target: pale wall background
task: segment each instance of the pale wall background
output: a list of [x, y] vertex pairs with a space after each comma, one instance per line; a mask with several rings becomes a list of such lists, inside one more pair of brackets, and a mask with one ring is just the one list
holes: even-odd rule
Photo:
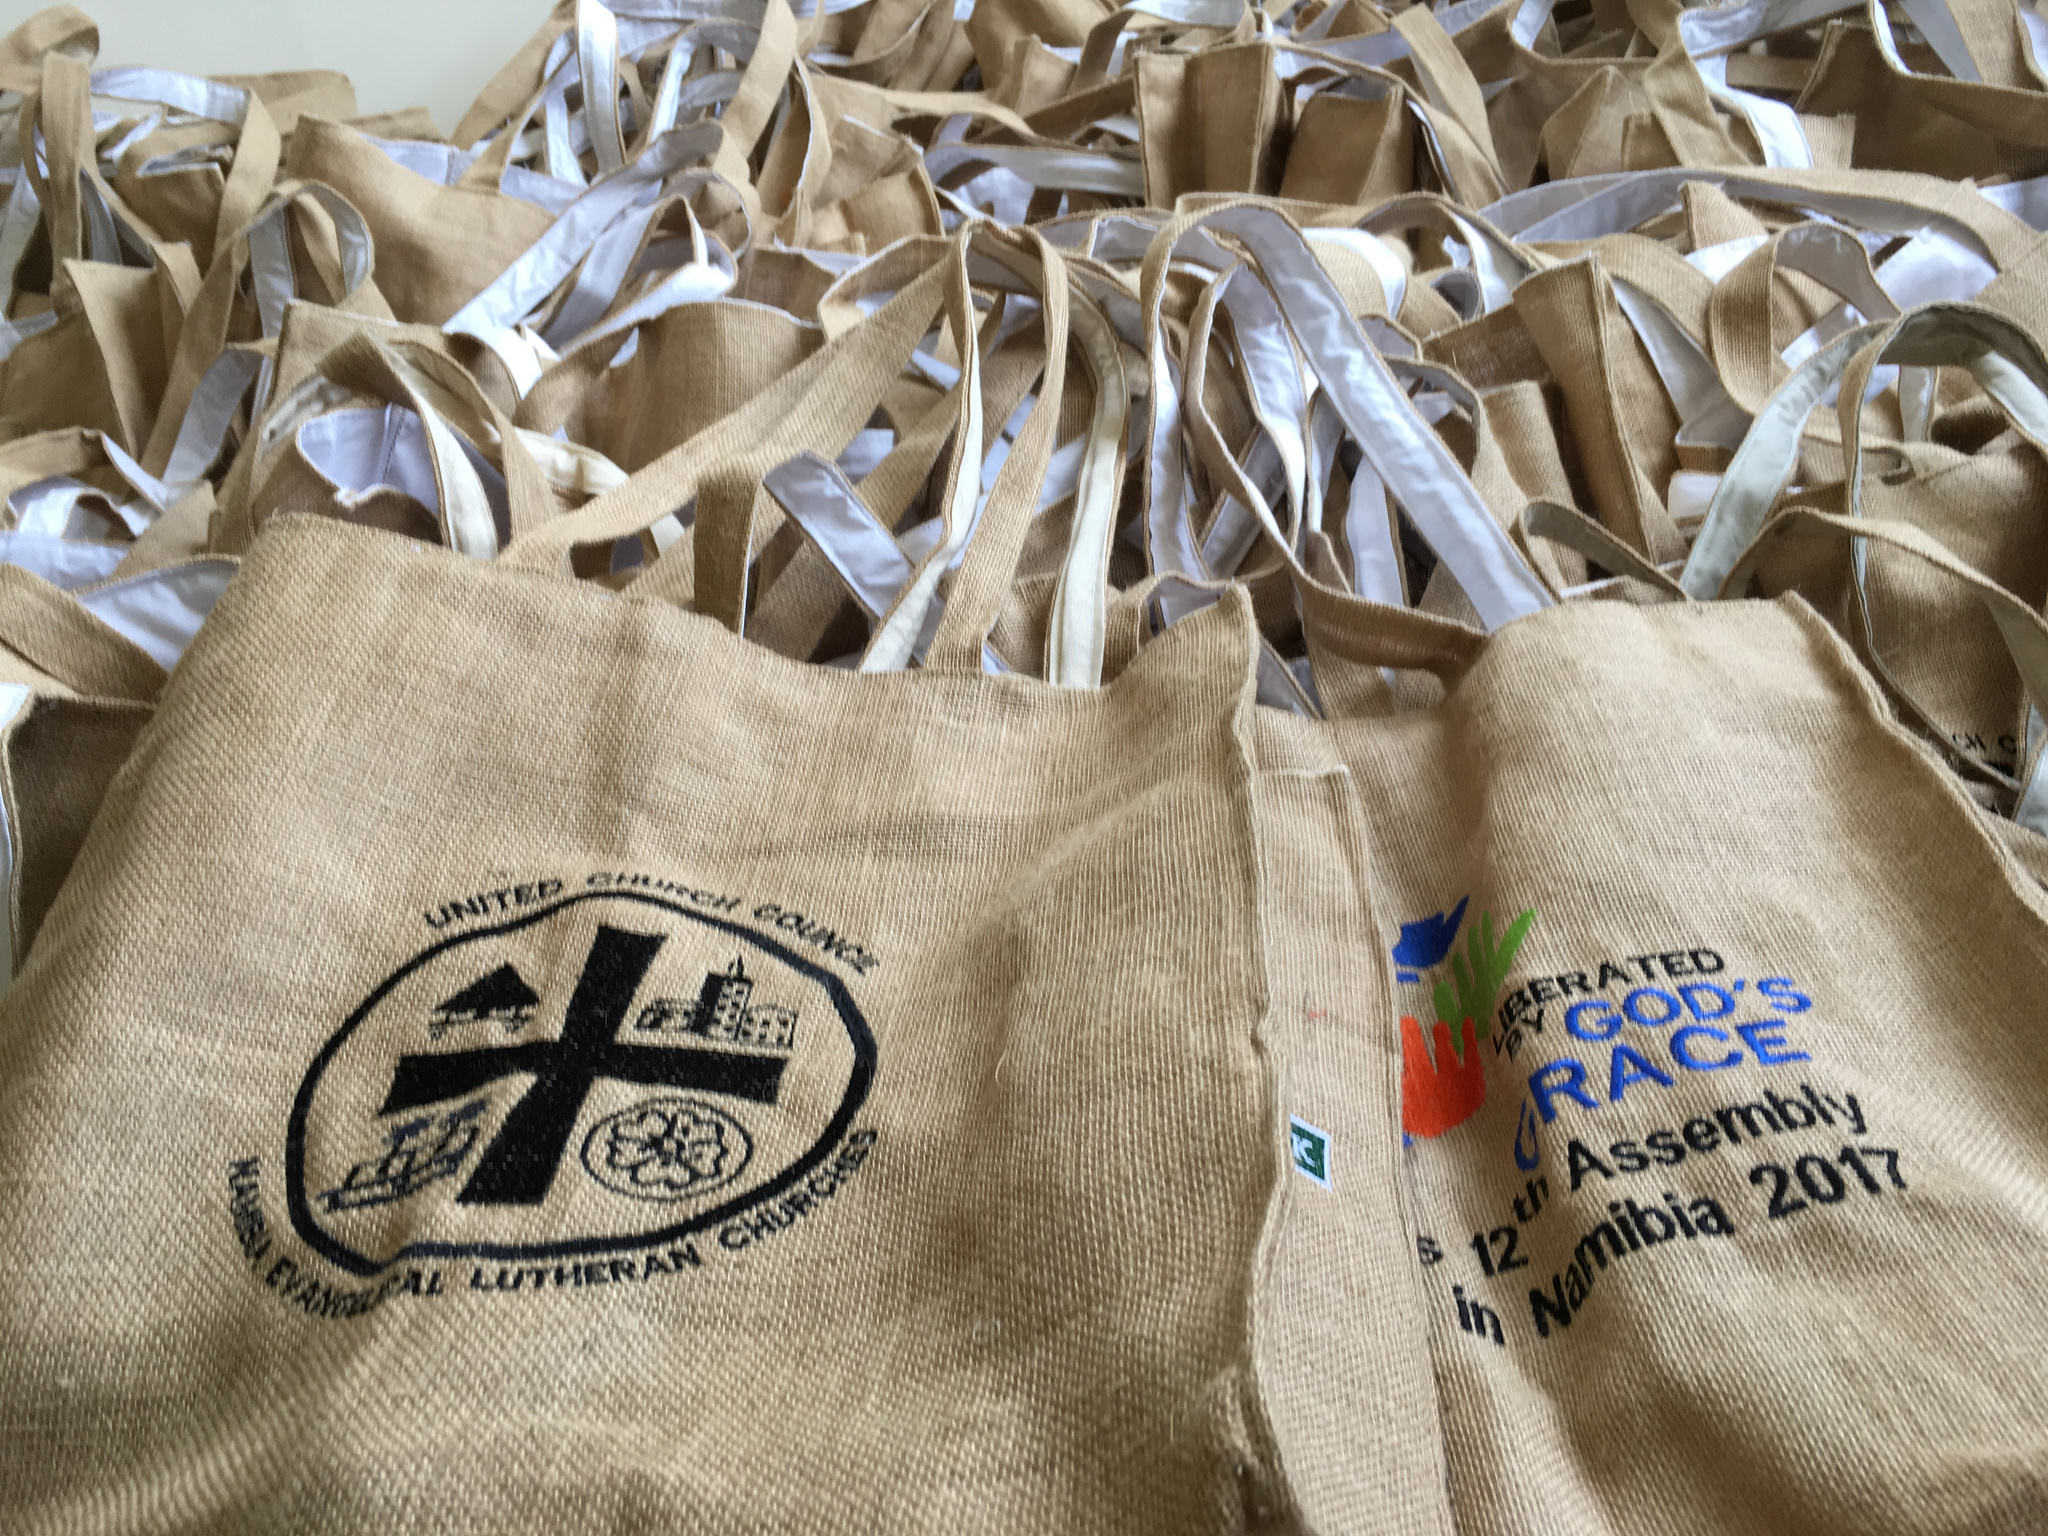
[[[550, 0], [237, 0], [72, 0], [100, 24], [100, 65], [148, 64], [202, 75], [319, 67], [340, 70], [355, 82], [361, 111], [368, 114], [423, 104], [446, 134], [476, 93], [546, 17]], [[23, 0], [0, 0], [0, 34], [12, 29], [43, 7]]]

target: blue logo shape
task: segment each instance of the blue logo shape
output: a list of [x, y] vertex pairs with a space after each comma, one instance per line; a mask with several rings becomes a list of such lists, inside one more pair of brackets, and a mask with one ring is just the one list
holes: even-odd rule
[[1427, 918], [1403, 924], [1400, 940], [1390, 953], [1401, 968], [1397, 973], [1398, 980], [1404, 983], [1414, 983], [1420, 980], [1419, 972], [1439, 964], [1449, 953], [1456, 939], [1469, 899], [1469, 894], [1447, 916], [1440, 912]]
[[[1514, 1159], [1518, 1168], [1524, 1171], [1533, 1171], [1539, 1166], [1541, 1159], [1541, 1148], [1537, 1136], [1537, 1120], [1530, 1102], [1525, 1098], [1521, 1106], [1514, 1145]], [[1525, 1151], [1525, 1134], [1527, 1145]]]

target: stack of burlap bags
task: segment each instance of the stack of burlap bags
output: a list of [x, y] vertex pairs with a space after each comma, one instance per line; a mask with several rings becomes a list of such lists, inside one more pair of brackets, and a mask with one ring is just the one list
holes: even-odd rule
[[2048, 1062], [2034, 1019], [2048, 988], [2048, 21], [2019, 0], [1242, 4], [1242, 0], [564, 0], [444, 139], [424, 111], [368, 116], [333, 72], [218, 78], [98, 65], [94, 23], [60, 7], [0, 38], [0, 965], [0, 1525], [10, 1532], [2037, 1532], [2048, 1527]]

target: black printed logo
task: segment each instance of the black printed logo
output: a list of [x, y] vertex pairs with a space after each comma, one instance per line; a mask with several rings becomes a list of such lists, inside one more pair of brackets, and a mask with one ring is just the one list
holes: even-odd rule
[[620, 1193], [651, 1200], [680, 1200], [730, 1183], [745, 1167], [751, 1156], [751, 1142], [740, 1122], [706, 1101], [657, 1097], [608, 1117], [591, 1130], [583, 1149], [583, 1164], [595, 1180]]
[[288, 1127], [286, 1182], [291, 1221], [308, 1244], [347, 1270], [366, 1275], [402, 1260], [460, 1256], [533, 1260], [662, 1244], [727, 1219], [802, 1179], [842, 1138], [865, 1097], [874, 1069], [873, 1037], [840, 979], [767, 935], [647, 894], [606, 892], [573, 897], [512, 921], [445, 939], [414, 957], [371, 993], [319, 1052], [301, 1084]]

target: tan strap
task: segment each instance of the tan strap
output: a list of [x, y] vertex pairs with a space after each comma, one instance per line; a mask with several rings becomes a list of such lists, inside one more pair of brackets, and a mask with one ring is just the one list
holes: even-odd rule
[[932, 669], [980, 673], [983, 648], [1009, 594], [1055, 442], [1062, 404], [1070, 324], [1069, 276], [1063, 256], [1033, 230], [1019, 230], [1019, 244], [985, 240], [976, 247], [1007, 266], [1037, 292], [1043, 324], [1045, 366], [1036, 401], [997, 473], [966, 546], [966, 555], [954, 579], [925, 664]]
[[259, 95], [253, 89], [248, 91], [244, 118], [222, 194], [214, 232], [215, 251], [250, 224], [269, 197], [281, 162], [282, 142], [277, 128]]
[[494, 517], [480, 481], [449, 433], [452, 423], [483, 452], [496, 454], [505, 478], [512, 535], [539, 527], [552, 518], [553, 506], [547, 484], [524, 439], [466, 371], [443, 354], [398, 338], [388, 342], [359, 331], [321, 358], [317, 373], [356, 392], [411, 408], [422, 420], [430, 445], [444, 534], [450, 547], [480, 559], [496, 555], [499, 543]]
[[0, 643], [66, 686], [86, 696], [155, 702], [166, 680], [166, 670], [146, 652], [80, 605], [70, 594], [19, 566], [0, 563]]
[[[1789, 530], [1818, 528], [1838, 533], [1858, 543], [1877, 542], [1909, 553], [1971, 588], [1997, 626], [2036, 717], [2048, 717], [2048, 621], [2021, 599], [1982, 575], [1924, 530], [1899, 522], [1825, 513], [1797, 506], [1777, 516], [1731, 569], [1723, 595], [1733, 598], [1745, 595], [1770, 544]], [[2024, 762], [2015, 784], [2019, 792], [2012, 819], [2038, 832], [2048, 834], [2048, 748], [2048, 733], [2030, 732]]]
[[585, 506], [513, 541], [501, 558], [526, 569], [566, 572], [571, 551], [579, 546], [608, 543], [642, 533], [695, 497], [702, 474], [728, 460], [748, 467], [756, 478], [797, 452], [834, 440], [834, 453], [860, 429], [929, 326], [941, 299], [946, 272], [934, 267], [908, 283], [876, 313], [799, 364], [783, 380]]
[[1657, 567], [1599, 523], [1572, 508], [1545, 500], [1530, 502], [1518, 516], [1518, 525], [1526, 536], [1544, 538], [1565, 545], [1619, 577], [1633, 578], [1673, 598], [1687, 601], [1687, 594], [1674, 578]]

